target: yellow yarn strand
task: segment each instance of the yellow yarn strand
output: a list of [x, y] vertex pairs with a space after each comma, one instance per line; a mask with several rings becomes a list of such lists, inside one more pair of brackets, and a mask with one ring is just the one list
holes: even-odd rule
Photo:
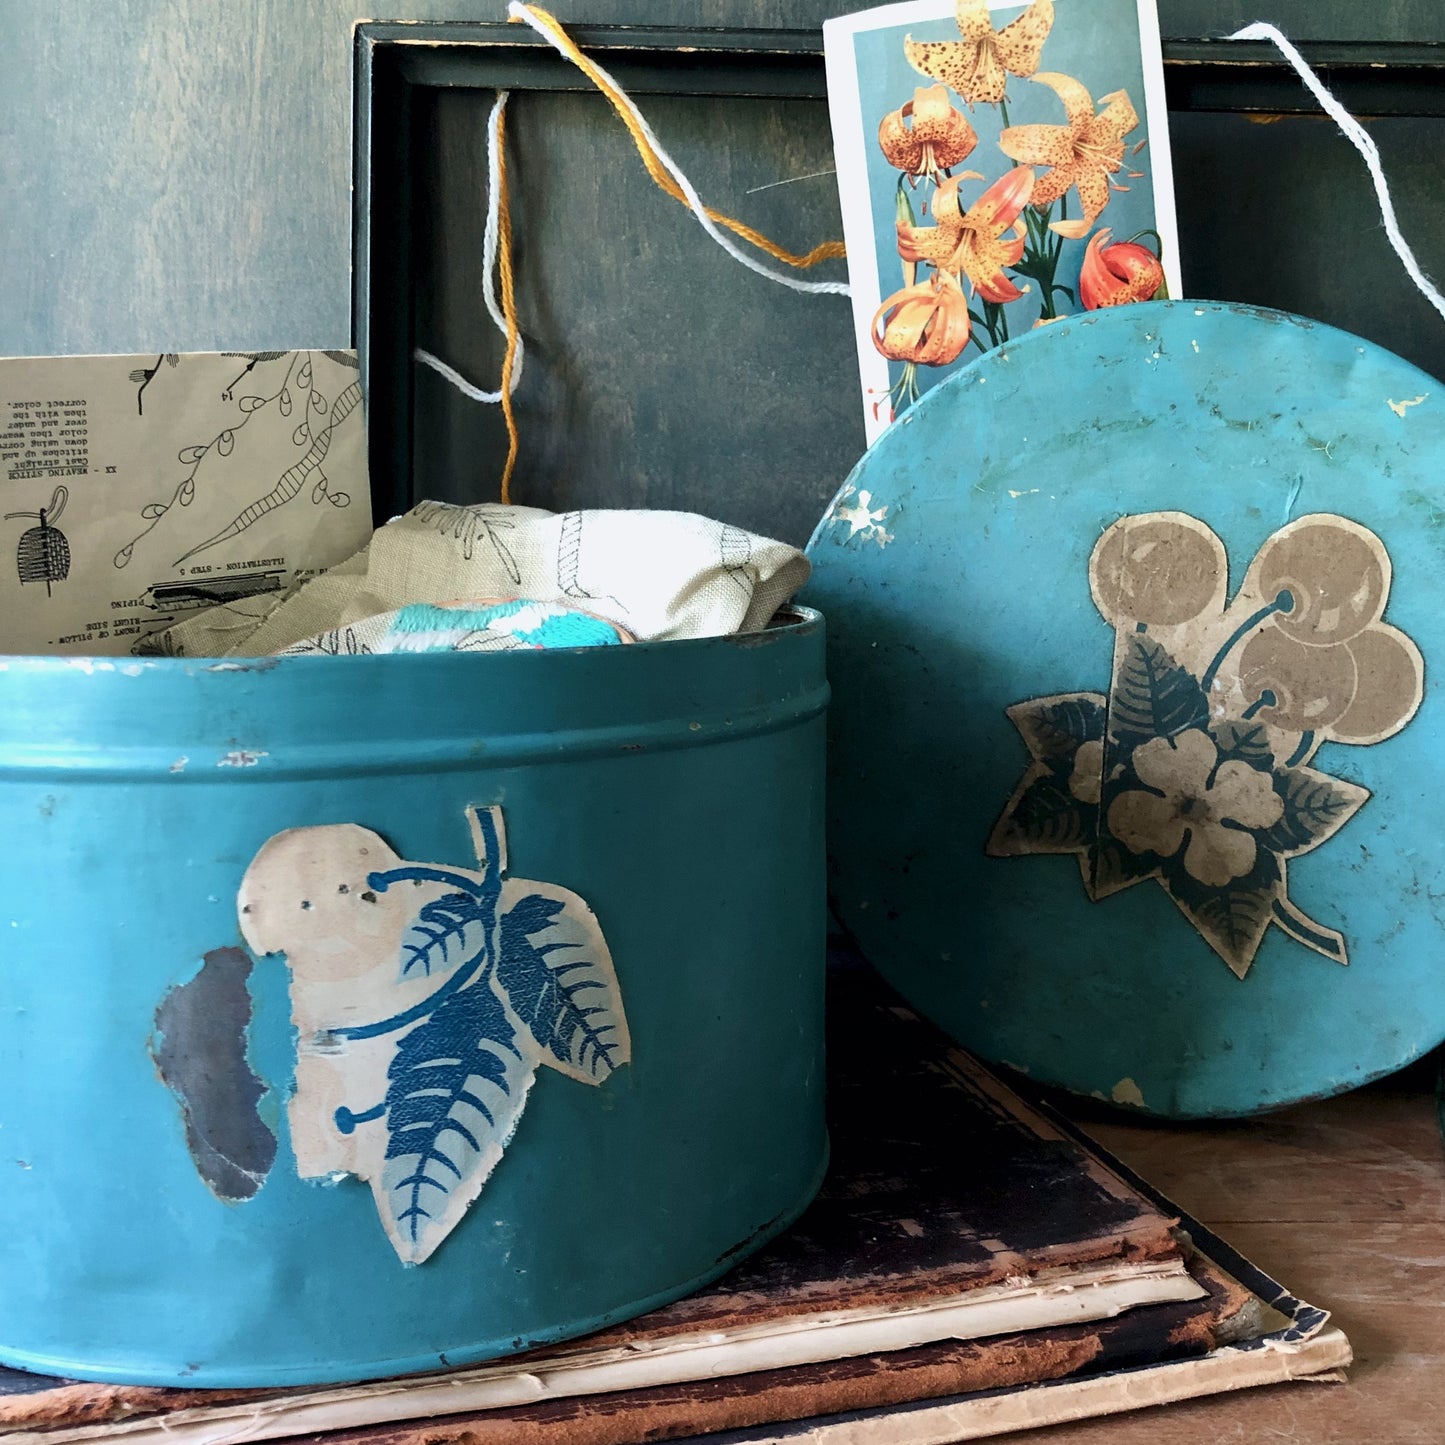
[[[580, 50], [554, 16], [534, 4], [518, 7], [526, 10], [553, 39], [558, 49], [584, 73], [608, 100], [627, 128], [650, 176], [658, 186], [679, 203], [688, 206], [687, 198], [658, 155], [618, 89]], [[704, 206], [709, 218], [775, 259], [798, 269], [811, 267], [823, 261], [845, 257], [847, 249], [842, 241], [824, 242], [802, 255], [792, 254], [752, 227], [709, 206]]]
[[508, 436], [508, 452], [501, 480], [500, 499], [503, 504], [511, 505], [511, 482], [519, 452], [519, 433], [512, 399], [512, 380], [520, 339], [516, 302], [512, 249], [512, 232], [505, 148], [506, 110], [503, 106], [497, 117], [496, 146], [497, 151], [498, 267], [506, 341], [501, 377], [500, 400]]

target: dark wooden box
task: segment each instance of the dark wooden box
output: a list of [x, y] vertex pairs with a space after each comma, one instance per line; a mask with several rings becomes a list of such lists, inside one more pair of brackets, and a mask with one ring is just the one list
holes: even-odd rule
[[[553, 509], [606, 505], [694, 509], [801, 544], [864, 446], [850, 311], [843, 298], [797, 295], [741, 269], [649, 180], [623, 126], [583, 76], [520, 24], [361, 24], [356, 31], [355, 337], [364, 355], [377, 512], [386, 517], [422, 496], [469, 502], [495, 498], [506, 441], [498, 408], [477, 405], [412, 358], [419, 344], [494, 390], [503, 348], [482, 304], [482, 239], [486, 210], [485, 126], [496, 90], [510, 90], [509, 136], [520, 316], [528, 353], [517, 405], [522, 441], [513, 499]], [[1386, 241], [1363, 162], [1270, 46], [1166, 37], [1164, 49], [1186, 294], [1294, 310], [1378, 341], [1438, 375], [1445, 374], [1445, 325], [1409, 282]], [[706, 200], [797, 249], [841, 235], [818, 30], [655, 29], [575, 26], [572, 33], [634, 96]], [[1426, 269], [1445, 274], [1445, 195], [1438, 173], [1445, 128], [1445, 45], [1402, 41], [1305, 44], [1305, 53], [1348, 107], [1367, 120], [1391, 178], [1402, 226]]]

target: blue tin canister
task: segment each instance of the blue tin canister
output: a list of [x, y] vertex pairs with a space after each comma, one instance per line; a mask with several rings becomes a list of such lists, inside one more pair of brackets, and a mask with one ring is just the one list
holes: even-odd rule
[[1166, 1116], [1242, 1115], [1349, 1088], [1406, 1064], [1445, 1039], [1445, 842], [1433, 806], [1444, 723], [1445, 395], [1437, 381], [1371, 343], [1297, 316], [1217, 303], [1177, 301], [1068, 317], [984, 355], [929, 392], [879, 439], [841, 491], [812, 540], [809, 599], [830, 615], [830, 883], [836, 911], [888, 978], [969, 1048], [1048, 1083]]
[[694, 1290], [785, 1227], [811, 1199], [823, 1173], [823, 622], [809, 612], [754, 635], [570, 651], [257, 660], [0, 659], [0, 1158], [0, 1361], [76, 1378], [215, 1387], [305, 1384], [366, 1378], [476, 1361], [599, 1328]]

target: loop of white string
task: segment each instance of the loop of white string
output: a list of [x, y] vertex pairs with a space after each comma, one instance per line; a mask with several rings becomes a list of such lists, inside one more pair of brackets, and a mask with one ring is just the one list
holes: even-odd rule
[[1372, 180], [1387, 237], [1413, 283], [1440, 314], [1445, 318], [1445, 297], [1424, 273], [1401, 232], [1377, 147], [1372, 137], [1327, 88], [1296, 48], [1275, 25], [1257, 21], [1224, 38], [1231, 40], [1265, 40], [1273, 43], [1289, 63], [1326, 113], [1333, 119], [1363, 158]]
[[[848, 296], [850, 292], [848, 283], [839, 281], [807, 281], [784, 274], [763, 263], [743, 250], [713, 222], [692, 183], [663, 146], [642, 113], [613, 76], [594, 61], [597, 72], [612, 86], [656, 154], [657, 158], [672, 176], [685, 196], [688, 206], [701, 226], [719, 246], [742, 265], [760, 275], [792, 290], [804, 293]], [[551, 46], [566, 57], [566, 52], [525, 4], [513, 0], [509, 7], [509, 17], [524, 21]]]
[[[508, 100], [509, 92], [499, 91], [489, 116], [487, 130], [488, 208], [484, 233], [483, 256], [483, 297], [486, 308], [497, 329], [505, 336], [507, 331], [505, 319], [496, 292], [496, 278], [500, 231], [500, 180], [499, 139], [501, 118]], [[488, 392], [474, 385], [452, 367], [428, 350], [417, 347], [414, 358], [436, 371], [464, 394], [476, 401], [489, 404], [500, 404], [502, 391]], [[521, 378], [525, 346], [518, 337], [510, 388], [514, 395]]]

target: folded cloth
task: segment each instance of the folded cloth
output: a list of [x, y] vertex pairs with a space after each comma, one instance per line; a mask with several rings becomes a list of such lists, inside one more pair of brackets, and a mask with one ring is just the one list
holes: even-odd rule
[[281, 596], [220, 605], [174, 626], [160, 638], [159, 650], [180, 655], [254, 657], [283, 652], [295, 644], [344, 632], [356, 623], [418, 603], [440, 604], [456, 598], [508, 598], [569, 603], [624, 629], [636, 640], [708, 636], [761, 629], [807, 579], [810, 565], [798, 549], [692, 513], [598, 509], [557, 514], [526, 507], [425, 502], [377, 530], [366, 550]]
[[280, 651], [282, 656], [457, 651], [506, 651], [610, 645], [633, 641], [624, 628], [576, 607], [560, 603], [518, 599], [506, 601], [455, 602], [441, 605], [420, 602], [306, 639]]

